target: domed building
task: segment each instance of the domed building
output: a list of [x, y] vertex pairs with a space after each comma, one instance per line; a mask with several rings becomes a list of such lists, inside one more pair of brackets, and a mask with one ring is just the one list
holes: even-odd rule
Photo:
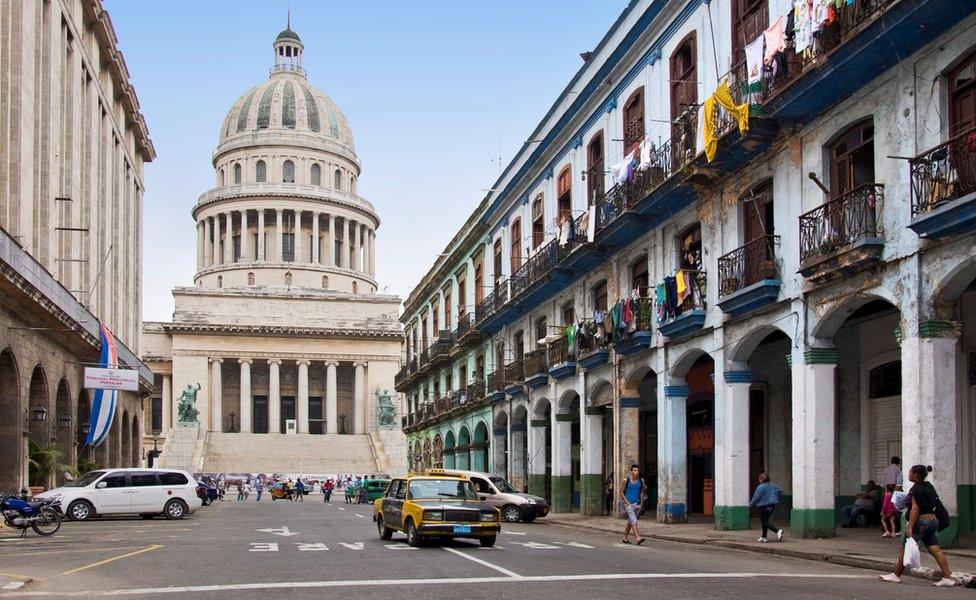
[[[191, 211], [197, 231], [197, 268], [193, 286], [174, 288], [175, 308], [172, 323], [145, 323], [143, 339], [144, 359], [157, 376], [158, 398], [153, 398], [153, 427], [166, 437], [161, 462], [205, 472], [349, 473], [387, 471], [403, 462], [395, 405], [390, 398], [400, 353], [399, 297], [378, 293], [375, 275], [375, 238], [380, 221], [372, 205], [356, 192], [361, 170], [350, 125], [333, 99], [309, 83], [302, 61], [304, 47], [299, 36], [288, 27], [273, 42], [274, 60], [268, 79], [245, 92], [233, 104], [221, 124], [213, 160], [215, 187], [201, 194]], [[179, 422], [179, 398], [195, 401], [198, 425]]]

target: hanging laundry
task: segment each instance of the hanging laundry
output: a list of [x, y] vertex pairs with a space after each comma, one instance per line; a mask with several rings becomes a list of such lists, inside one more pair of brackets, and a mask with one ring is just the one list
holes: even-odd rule
[[574, 343], [578, 330], [577, 325], [571, 324], [565, 328], [565, 333], [568, 345], [571, 349]]
[[593, 207], [591, 206], [587, 208], [582, 217], [581, 224], [581, 228], [586, 231], [586, 242], [593, 243], [595, 236], [595, 218], [593, 218]]
[[[785, 34], [785, 38], [789, 44], [795, 40], [795, 9], [791, 6], [786, 15]], [[844, 0], [838, 0], [842, 2]]]
[[717, 151], [718, 141], [716, 135], [715, 108], [716, 103], [730, 113], [737, 121], [740, 134], [744, 135], [749, 127], [749, 103], [738, 105], [734, 104], [727, 81], [723, 81], [713, 95], [704, 102], [704, 130], [706, 158], [711, 163]]
[[623, 304], [623, 317], [622, 321], [625, 326], [630, 324], [633, 318], [633, 313], [631, 299], [626, 299]]
[[813, 31], [819, 31], [824, 25], [828, 24], [829, 18], [829, 12], [828, 7], [833, 4], [833, 0], [812, 0], [812, 9]]
[[745, 51], [747, 74], [747, 89], [749, 96], [749, 102], [753, 103], [752, 98], [756, 96], [761, 90], [761, 84], [763, 69], [765, 46], [765, 35], [763, 34], [746, 46]]
[[795, 22], [795, 49], [798, 54], [804, 52], [811, 47], [813, 40], [813, 13], [811, 4], [812, 0], [794, 0]]
[[763, 32], [763, 37], [765, 41], [764, 63], [769, 64], [775, 55], [786, 50], [785, 18], [780, 16], [770, 27]]
[[691, 295], [691, 279], [690, 274], [684, 271], [681, 271], [676, 274], [676, 283], [677, 301], [679, 305], [683, 304], [686, 299]]
[[655, 144], [646, 138], [641, 143], [639, 150], [639, 162], [638, 169], [642, 171], [648, 170], [652, 167], [657, 166], [658, 159]]
[[594, 323], [598, 325], [602, 325], [606, 316], [606, 311], [599, 310], [594, 312]]
[[633, 165], [635, 150], [624, 157], [622, 161], [610, 167], [611, 176], [614, 182], [618, 184], [622, 184], [630, 181]]
[[565, 222], [567, 229], [567, 235], [566, 237], [567, 243], [571, 243], [575, 242], [576, 236], [576, 228], [575, 221], [571, 217], [567, 217]]
[[567, 225], [567, 220], [563, 220], [560, 225], [559, 236], [559, 243], [560, 247], [564, 246], [568, 243], [569, 229]]
[[634, 287], [632, 290], [631, 295], [631, 299], [636, 301], [640, 299], [641, 297], [641, 291], [639, 287]]
[[660, 324], [664, 322], [666, 318], [666, 297], [665, 286], [663, 283], [657, 285], [655, 289], [655, 298], [657, 310], [657, 315], [658, 323]]
[[675, 277], [671, 276], [672, 277], [666, 277], [664, 282], [666, 295], [666, 318], [672, 318], [678, 314], [679, 314], [679, 305], [677, 298], [676, 282]]

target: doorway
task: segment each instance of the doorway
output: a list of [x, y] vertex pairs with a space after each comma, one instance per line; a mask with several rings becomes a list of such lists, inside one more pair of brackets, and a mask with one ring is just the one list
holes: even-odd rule
[[286, 434], [286, 424], [287, 420], [296, 418], [296, 404], [294, 396], [281, 396], [281, 410], [279, 428], [279, 433]]
[[269, 433], [268, 397], [264, 395], [253, 395], [253, 413], [252, 418], [253, 432], [265, 434]]
[[324, 434], [323, 400], [322, 397], [309, 397], [309, 433], [319, 435]]

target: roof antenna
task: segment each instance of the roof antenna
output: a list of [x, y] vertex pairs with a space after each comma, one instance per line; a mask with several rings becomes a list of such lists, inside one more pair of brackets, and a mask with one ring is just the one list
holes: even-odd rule
[[290, 3], [287, 8], [287, 29], [290, 29]]

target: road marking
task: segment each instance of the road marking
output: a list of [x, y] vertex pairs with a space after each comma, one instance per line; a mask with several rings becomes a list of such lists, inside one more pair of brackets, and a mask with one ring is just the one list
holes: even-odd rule
[[384, 546], [388, 549], [395, 550], [416, 550], [419, 548], [409, 546], [408, 544], [400, 542], [402, 543], [390, 544]]
[[291, 532], [287, 526], [279, 528], [255, 529], [259, 532], [264, 532], [286, 537], [300, 534], [300, 532]]
[[513, 535], [517, 535], [524, 536], [527, 534], [524, 532], [518, 532], [514, 531], [502, 530], [501, 532], [502, 534]]
[[279, 546], [277, 543], [265, 543], [250, 543], [251, 548], [248, 550], [251, 552], [278, 552]]
[[588, 549], [594, 549], [594, 546], [589, 545], [578, 542], [553, 542], [556, 544], [572, 547]]
[[559, 549], [559, 546], [552, 545], [539, 542], [520, 542], [512, 541], [511, 543], [520, 545], [528, 548], [535, 549]]
[[347, 510], [346, 509], [342, 507], [338, 507], [339, 510], [343, 511]]
[[580, 581], [675, 579], [798, 579], [874, 580], [875, 575], [852, 574], [792, 573], [754, 573], [732, 572], [728, 573], [629, 573], [573, 575], [522, 576], [517, 578], [507, 577], [395, 579], [387, 580], [343, 580], [321, 581], [271, 581], [267, 582], [151, 588], [139, 588], [103, 590], [49, 591], [23, 591], [0, 594], [0, 598], [67, 596], [109, 596], [187, 593], [229, 591], [326, 588], [363, 587], [387, 587], [411, 585], [436, 586], [455, 586], [463, 584], [522, 583]]
[[81, 571], [96, 567], [126, 558], [153, 551], [163, 547], [162, 545], [153, 544], [145, 548], [106, 559], [63, 572], [62, 575], [69, 575]]
[[522, 576], [512, 571], [478, 558], [471, 556], [453, 548], [443, 547], [443, 549], [447, 551], [479, 564], [495, 570], [512, 578], [521, 578]]
[[345, 543], [340, 543], [340, 545], [345, 547], [351, 550], [364, 550], [364, 542], [351, 543], [353, 544]]
[[22, 587], [27, 583], [24, 581], [12, 581], [3, 585], [0, 589], [9, 590], [15, 590]]
[[115, 546], [108, 548], [100, 548], [94, 547], [81, 549], [47, 550], [31, 552], [0, 553], [0, 557], [9, 557], [13, 558], [22, 557], [27, 557], [39, 555], [64, 554], [102, 552], [112, 552], [122, 550], [136, 549], [145, 548], [145, 546]]
[[299, 551], [327, 551], [330, 549], [323, 543], [296, 543]]

